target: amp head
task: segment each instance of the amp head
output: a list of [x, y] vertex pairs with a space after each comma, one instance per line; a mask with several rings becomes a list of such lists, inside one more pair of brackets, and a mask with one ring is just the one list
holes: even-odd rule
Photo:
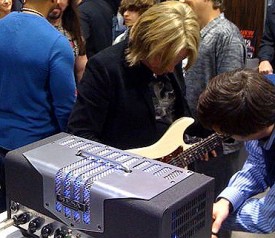
[[214, 183], [212, 178], [154, 160], [149, 159], [92, 141], [64, 133], [60, 133], [8, 153], [6, 159], [6, 182], [8, 210], [9, 217], [16, 220], [16, 224], [24, 233], [31, 237], [60, 237], [145, 238], [201, 238], [210, 237], [211, 217], [213, 198]]

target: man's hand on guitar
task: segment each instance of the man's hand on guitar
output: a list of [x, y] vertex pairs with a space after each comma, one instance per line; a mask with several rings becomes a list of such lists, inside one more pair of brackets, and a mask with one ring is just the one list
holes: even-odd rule
[[[203, 139], [204, 138], [200, 138], [195, 136], [191, 136], [187, 134], [184, 135], [184, 140], [186, 144], [194, 144], [202, 141]], [[201, 160], [206, 161], [207, 161], [212, 158], [214, 158], [218, 156], [218, 154], [216, 150], [212, 150], [212, 151], [205, 153], [201, 158]]]
[[217, 153], [216, 150], [213, 150], [208, 153], [204, 154], [204, 155], [201, 159], [201, 160], [208, 161], [209, 159], [217, 157]]

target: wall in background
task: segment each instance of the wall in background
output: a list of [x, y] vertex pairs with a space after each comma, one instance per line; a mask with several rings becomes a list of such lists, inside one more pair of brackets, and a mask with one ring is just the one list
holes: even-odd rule
[[264, 23], [266, 11], [267, 4], [269, 0], [225, 0], [225, 16], [231, 21], [239, 27], [245, 38], [247, 38], [248, 56], [249, 58], [253, 58], [257, 56], [258, 48], [259, 50], [259, 45], [262, 35], [264, 28]]

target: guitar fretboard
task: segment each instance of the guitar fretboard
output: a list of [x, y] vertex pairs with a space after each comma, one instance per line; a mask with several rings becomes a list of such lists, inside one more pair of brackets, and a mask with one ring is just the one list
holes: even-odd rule
[[197, 160], [202, 158], [205, 154], [211, 151], [221, 144], [223, 138], [219, 135], [216, 133], [213, 134], [204, 139], [187, 149], [182, 152], [174, 158], [169, 159], [169, 160], [165, 162], [179, 167], [185, 167], [191, 163]]

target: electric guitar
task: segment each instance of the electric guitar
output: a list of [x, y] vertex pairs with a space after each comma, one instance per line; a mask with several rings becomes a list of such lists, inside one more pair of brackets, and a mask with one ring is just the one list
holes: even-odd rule
[[196, 160], [200, 159], [207, 153], [211, 151], [221, 144], [222, 140], [223, 140], [222, 136], [215, 133], [200, 141], [192, 145], [185, 143], [183, 139], [183, 134], [187, 127], [191, 125], [194, 121], [194, 119], [188, 117], [184, 117], [177, 120], [172, 124], [161, 138], [157, 142], [152, 145], [145, 147], [134, 149], [126, 150], [129, 152], [145, 157], [152, 159], [156, 159], [162, 162], [174, 165], [180, 167], [185, 167]]

